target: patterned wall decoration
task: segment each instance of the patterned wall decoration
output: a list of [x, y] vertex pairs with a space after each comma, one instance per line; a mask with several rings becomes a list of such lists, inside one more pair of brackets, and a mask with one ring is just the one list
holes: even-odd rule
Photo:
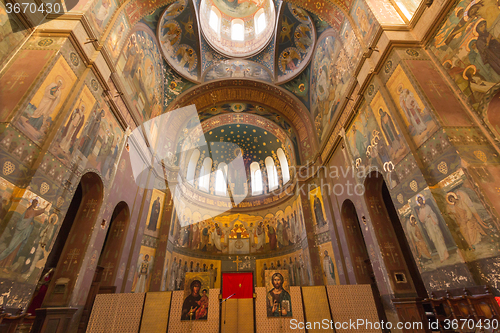
[[449, 76], [460, 90], [473, 108], [478, 109], [481, 101], [496, 84], [500, 82], [500, 59], [498, 55], [500, 51], [500, 11], [496, 0], [485, 0], [480, 2], [469, 0], [461, 0], [450, 11], [447, 17], [437, 31], [429, 46], [432, 53], [442, 65]]
[[355, 22], [365, 44], [366, 45], [370, 45], [376, 33], [380, 26], [378, 22], [372, 12], [372, 11], [364, 0], [356, 0], [351, 10], [351, 15], [354, 21]]
[[305, 249], [306, 250], [298, 250], [287, 255], [275, 256], [265, 259], [257, 259], [255, 264], [256, 268], [256, 286], [266, 286], [266, 272], [269, 270], [286, 270], [289, 272], [290, 282], [290, 286], [303, 286], [312, 284], [312, 271], [309, 259], [306, 253], [309, 250]]
[[271, 41], [265, 49], [258, 54], [248, 59], [249, 60], [256, 62], [261, 64], [267, 68], [273, 73], [274, 73], [275, 63], [275, 47], [276, 35], [272, 41], [271, 39]]
[[217, 52], [213, 50], [211, 46], [206, 42], [203, 36], [200, 40], [201, 66], [201, 72], [204, 73], [207, 69], [213, 65], [217, 65], [220, 62], [228, 59]]
[[221, 60], [221, 61], [210, 67], [204, 72], [202, 79], [203, 82], [227, 78], [243, 78], [260, 80], [271, 83], [273, 82], [273, 74], [265, 67], [252, 61], [246, 60]]
[[134, 106], [137, 113], [143, 121], [150, 119], [153, 114], [159, 114], [163, 108], [164, 89], [163, 72], [163, 61], [160, 55], [156, 41], [153, 32], [143, 24], [138, 23], [128, 38], [119, 57], [116, 65], [118, 74], [122, 77], [122, 82], [124, 86], [124, 97], [130, 101], [130, 104]]
[[[183, 92], [190, 88], [194, 86], [195, 84], [187, 80], [180, 76], [167, 65], [165, 63], [164, 68], [164, 105], [165, 107], [179, 95]], [[159, 115], [159, 113], [154, 113], [152, 118]]]
[[290, 80], [296, 76], [307, 66], [308, 62], [312, 55], [316, 38], [315, 26], [312, 18], [306, 11], [290, 3], [283, 6], [280, 18], [279, 29], [276, 36], [276, 56], [277, 62], [276, 69], [276, 78], [278, 83]]
[[339, 38], [335, 37], [334, 31], [328, 30], [318, 40], [312, 64], [310, 89], [311, 111], [318, 136], [321, 142], [326, 136], [326, 131], [333, 121], [337, 113], [345, 99], [348, 87], [353, 80], [351, 75], [353, 67], [349, 57]]
[[194, 82], [199, 82], [200, 66], [198, 24], [190, 1], [180, 0], [170, 5], [163, 13], [158, 22], [158, 27], [157, 36], [163, 56], [169, 65], [178, 73], [182, 76]]
[[291, 81], [287, 82], [282, 86], [291, 92], [298, 97], [303, 104], [309, 109], [310, 103], [309, 105], [310, 100], [309, 96], [310, 88], [309, 90], [310, 84], [310, 71], [311, 65], [309, 65], [300, 75]]
[[[168, 331], [173, 332], [183, 332], [194, 331], [212, 333], [218, 333], [220, 329], [220, 322], [219, 311], [209, 311], [207, 320], [187, 321], [181, 321], [181, 316], [182, 306], [184, 299], [184, 290], [180, 291], [174, 291], [172, 294], [172, 299]], [[213, 309], [219, 309], [219, 299], [220, 289], [210, 289], [209, 302], [209, 307]]]

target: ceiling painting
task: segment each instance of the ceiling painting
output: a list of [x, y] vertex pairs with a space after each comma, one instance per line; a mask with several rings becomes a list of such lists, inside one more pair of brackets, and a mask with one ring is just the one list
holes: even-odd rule
[[273, 82], [272, 75], [267, 68], [257, 63], [246, 60], [231, 60], [227, 59], [220, 62], [209, 68], [203, 75], [203, 80], [204, 82], [215, 80], [229, 78], [243, 78], [260, 80], [271, 83]]

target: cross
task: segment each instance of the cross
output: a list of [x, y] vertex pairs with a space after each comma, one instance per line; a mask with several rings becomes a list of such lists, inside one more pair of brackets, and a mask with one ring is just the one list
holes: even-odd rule
[[364, 275], [365, 271], [364, 273], [364, 267], [365, 263], [363, 259], [362, 258], [358, 256], [357, 258], [356, 256], [356, 261], [359, 265], [361, 269], [361, 271]]
[[107, 278], [110, 273], [111, 275], [111, 272], [114, 267], [114, 265], [110, 262], [108, 262], [106, 266], [104, 268], [104, 281], [107, 281]]
[[396, 259], [394, 254], [392, 250], [395, 250], [396, 248], [393, 244], [388, 242], [388, 243], [385, 244], [385, 248], [388, 249], [390, 254], [392, 258], [393, 263], [396, 263]]
[[90, 214], [95, 211], [95, 208], [97, 204], [97, 200], [90, 199], [86, 204], [87, 207], [84, 210], [84, 212], [87, 211], [87, 213], [86, 217], [88, 218]]
[[369, 200], [372, 205], [371, 208], [374, 208], [376, 213], [379, 214], [380, 214], [379, 207], [378, 202], [379, 204], [379, 202], [378, 198], [374, 197], [370, 197]]
[[431, 91], [435, 91], [439, 96], [440, 97], [442, 97], [441, 92], [445, 92], [441, 90], [441, 85], [440, 85], [432, 80], [427, 82], [428, 86], [432, 87], [431, 88]]
[[116, 238], [120, 237], [123, 232], [123, 228], [125, 225], [123, 221], [121, 221], [117, 224], [116, 225], [114, 231], [114, 238]]
[[232, 262], [236, 263], [237, 272], [238, 270], [239, 272], [239, 263], [243, 262], [240, 260], [239, 261], [239, 256], [236, 257], [238, 258], [234, 261]]
[[161, 270], [157, 270], [154, 275], [153, 279], [154, 283], [158, 284], [157, 283], [161, 280]]
[[240, 115], [236, 115], [235, 117], [234, 115], [234, 119], [238, 122], [241, 122], [243, 119], [244, 118]]
[[64, 263], [64, 264], [68, 263], [66, 270], [67, 271], [69, 270], [74, 259], [75, 261], [76, 264], [77, 260], [75, 260], [79, 255], [80, 253], [80, 249], [74, 248], [73, 249], [69, 251], [67, 259]]
[[[19, 81], [21, 81], [20, 84], [22, 84], [25, 82], [21, 82], [26, 78], [30, 76], [23, 71], [22, 71], [20, 72], [11, 76], [13, 77], [11, 78], [15, 79], [12, 84], [9, 90], [13, 90], [12, 89]], [[7, 82], [9, 83], [13, 82], [11, 81]]]

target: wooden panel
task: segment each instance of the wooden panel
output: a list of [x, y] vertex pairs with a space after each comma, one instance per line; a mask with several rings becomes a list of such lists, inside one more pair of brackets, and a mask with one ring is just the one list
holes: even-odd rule
[[[254, 309], [253, 298], [248, 298], [246, 299], [230, 299], [223, 303], [221, 316], [221, 332], [254, 333]], [[225, 319], [225, 326], [224, 323], [224, 317]]]
[[[326, 287], [330, 304], [342, 304], [342, 306], [331, 306], [331, 312], [334, 322], [349, 322], [350, 319], [354, 321], [361, 318], [372, 323], [380, 322], [378, 315], [375, 302], [373, 297], [372, 290], [370, 285], [331, 285]], [[336, 329], [337, 332], [381, 332], [381, 330], [371, 329], [372, 330], [359, 327], [358, 329]]]
[[[316, 323], [322, 323], [324, 319], [331, 320], [330, 310], [325, 286], [313, 286], [309, 287], [302, 287], [302, 294], [304, 306], [305, 319], [307, 322]], [[307, 331], [311, 333], [316, 332], [333, 332], [333, 329], [322, 329], [321, 325], [316, 325], [316, 330], [313, 325], [312, 328]]]
[[146, 294], [146, 298], [142, 318], [140, 332], [143, 333], [148, 333], [165, 332], [167, 331], [171, 298], [171, 292], [149, 292]]
[[222, 304], [221, 321], [221, 332], [238, 332], [238, 299], [229, 299]]
[[255, 290], [257, 295], [255, 309], [256, 313], [255, 317], [256, 321], [257, 332], [275, 333], [288, 332], [305, 332], [305, 329], [291, 329], [290, 324], [290, 319], [296, 319], [297, 323], [304, 322], [304, 316], [302, 302], [302, 296], [300, 287], [290, 287], [290, 294], [292, 301], [291, 308], [292, 306], [292, 318], [267, 318], [266, 297], [266, 287], [257, 287]]

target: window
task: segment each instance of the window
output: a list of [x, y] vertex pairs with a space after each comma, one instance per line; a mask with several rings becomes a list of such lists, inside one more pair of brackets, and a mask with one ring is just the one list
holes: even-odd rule
[[263, 190], [262, 181], [262, 173], [258, 162], [253, 162], [250, 166], [251, 179], [252, 191], [252, 195], [257, 195], [262, 194]]
[[289, 168], [288, 162], [286, 156], [281, 148], [280, 147], [277, 151], [277, 155], [279, 160], [282, 172], [283, 184], [287, 183], [290, 179]]
[[215, 194], [217, 195], [226, 196], [227, 192], [227, 175], [227, 165], [224, 163], [220, 163], [215, 177]]
[[265, 160], [266, 170], [267, 168], [268, 179], [269, 191], [271, 191], [277, 188], [278, 186], [278, 181], [277, 170], [272, 157], [267, 157]]
[[206, 157], [204, 161], [200, 171], [199, 182], [198, 186], [200, 190], [207, 192], [209, 191], [210, 179], [212, 165], [212, 161], [210, 157]]
[[255, 18], [255, 27], [256, 27], [255, 31], [256, 35], [258, 35], [264, 31], [266, 26], [266, 19], [264, 11], [264, 9], [262, 8], [256, 13]]
[[220, 34], [220, 14], [217, 8], [213, 6], [212, 7], [210, 12], [209, 21], [209, 26], [218, 34]]
[[239, 19], [235, 19], [232, 21], [231, 32], [231, 39], [235, 41], [244, 41], [244, 24], [243, 20]]
[[196, 168], [200, 155], [200, 154], [199, 150], [195, 149], [192, 153], [188, 164], [186, 175], [186, 180], [192, 185], [194, 185], [194, 180]]

